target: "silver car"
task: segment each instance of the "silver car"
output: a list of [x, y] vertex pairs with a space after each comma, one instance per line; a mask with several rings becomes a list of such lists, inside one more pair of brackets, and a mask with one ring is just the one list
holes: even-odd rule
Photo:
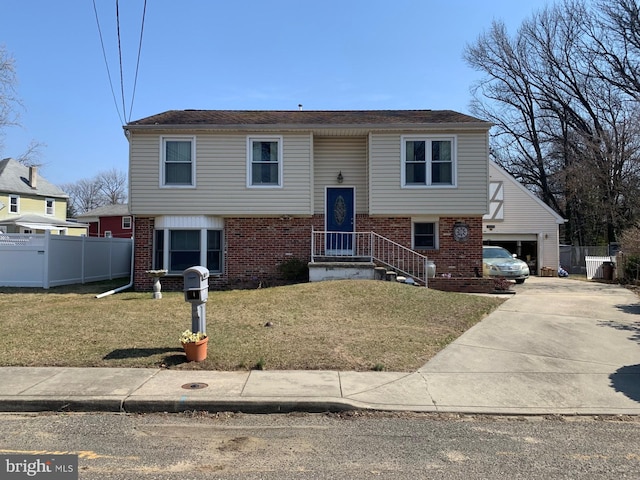
[[483, 276], [502, 277], [512, 280], [521, 285], [528, 278], [530, 273], [528, 265], [523, 261], [518, 259], [504, 248], [496, 246], [483, 246]]

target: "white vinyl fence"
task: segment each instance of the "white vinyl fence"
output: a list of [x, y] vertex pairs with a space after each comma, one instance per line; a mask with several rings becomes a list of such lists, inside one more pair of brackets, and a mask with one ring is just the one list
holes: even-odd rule
[[21, 234], [0, 234], [0, 286], [23, 287], [39, 287], [47, 289], [54, 286], [85, 283], [130, 276], [133, 239], [103, 238], [52, 235], [47, 231], [45, 235]]
[[586, 256], [585, 259], [587, 279], [591, 280], [592, 278], [600, 279], [604, 278], [604, 264], [607, 262], [615, 262], [615, 257], [611, 256]]

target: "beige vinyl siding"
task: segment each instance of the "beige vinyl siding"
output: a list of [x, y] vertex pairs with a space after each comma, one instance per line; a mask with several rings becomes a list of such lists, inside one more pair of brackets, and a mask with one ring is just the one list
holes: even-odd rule
[[[314, 213], [319, 214], [324, 213], [325, 203], [325, 187], [355, 187], [356, 197], [356, 213], [368, 213], [367, 154], [367, 137], [314, 137]], [[341, 171], [344, 179], [342, 184], [338, 184], [337, 177]]]
[[[546, 206], [523, 186], [503, 170], [492, 163], [490, 167], [490, 182], [503, 182], [504, 202], [503, 206], [504, 220], [483, 220], [483, 235], [485, 239], [504, 240], [537, 240], [540, 257], [539, 266], [547, 266], [557, 268], [559, 260], [559, 223], [563, 223], [562, 218]], [[487, 229], [487, 225], [493, 225], [493, 229]]]
[[512, 177], [502, 170], [492, 165], [490, 169], [490, 182], [499, 181], [503, 183], [504, 195], [503, 211], [504, 215], [504, 220], [484, 220], [485, 224], [495, 225], [494, 233], [551, 233], [557, 231], [559, 217], [528, 192]]
[[486, 131], [470, 132], [440, 131], [416, 133], [414, 135], [452, 135], [456, 136], [457, 156], [457, 186], [451, 187], [401, 188], [401, 176], [403, 165], [401, 159], [401, 134], [372, 134], [370, 148], [371, 167], [370, 172], [370, 214], [375, 215], [484, 215], [488, 210], [488, 186], [486, 181], [488, 173], [488, 136]]
[[195, 188], [182, 188], [160, 187], [160, 161], [161, 135], [134, 133], [130, 141], [130, 208], [133, 215], [155, 214], [160, 215], [208, 215], [247, 216], [270, 215], [310, 215], [312, 211], [311, 202], [311, 166], [312, 140], [310, 134], [281, 134], [283, 153], [283, 186], [275, 188], [247, 188], [247, 136], [264, 136], [264, 134], [243, 133], [196, 134], [196, 163]]

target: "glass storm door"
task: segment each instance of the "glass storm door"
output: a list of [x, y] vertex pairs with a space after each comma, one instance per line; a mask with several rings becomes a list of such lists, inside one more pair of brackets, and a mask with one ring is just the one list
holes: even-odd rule
[[340, 187], [336, 188], [327, 188], [326, 209], [326, 229], [327, 233], [326, 244], [326, 255], [353, 255], [353, 239], [355, 219], [354, 208], [354, 199], [355, 195], [354, 188], [348, 187]]

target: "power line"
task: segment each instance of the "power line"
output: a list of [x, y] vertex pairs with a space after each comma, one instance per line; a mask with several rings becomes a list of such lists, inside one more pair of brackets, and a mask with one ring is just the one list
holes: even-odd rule
[[124, 93], [123, 69], [122, 62], [121, 42], [120, 33], [119, 8], [119, 0], [116, 0], [115, 4], [116, 6], [116, 19], [117, 35], [118, 53], [119, 57], [120, 79], [121, 95], [123, 116], [124, 114], [126, 122], [126, 113]]
[[98, 16], [96, 4], [95, 0], [93, 0], [94, 13], [95, 15], [98, 30], [105, 64], [107, 71], [109, 83], [113, 98], [115, 107], [119, 117], [121, 124], [125, 124], [119, 110], [115, 93], [108, 63], [102, 34]]
[[145, 0], [144, 3], [139, 41], [137, 60], [134, 81], [131, 103], [129, 112], [129, 116], [128, 121], [130, 121], [132, 113], [133, 106], [136, 90], [139, 67], [141, 52], [143, 36], [146, 11], [147, 0]]
[[93, 5], [104, 59], [113, 99], [121, 124], [123, 124], [131, 120], [137, 84], [143, 37], [146, 12], [147, 0], [144, 1], [138, 48], [136, 66], [132, 94], [128, 116], [127, 119], [127, 114], [125, 98], [124, 73], [122, 55], [122, 50], [120, 28], [119, 0], [115, 1], [116, 13], [116, 24], [118, 53], [120, 80], [120, 88], [122, 107], [122, 114], [118, 104], [108, 63], [96, 5], [96, 1], [93, 0]]

